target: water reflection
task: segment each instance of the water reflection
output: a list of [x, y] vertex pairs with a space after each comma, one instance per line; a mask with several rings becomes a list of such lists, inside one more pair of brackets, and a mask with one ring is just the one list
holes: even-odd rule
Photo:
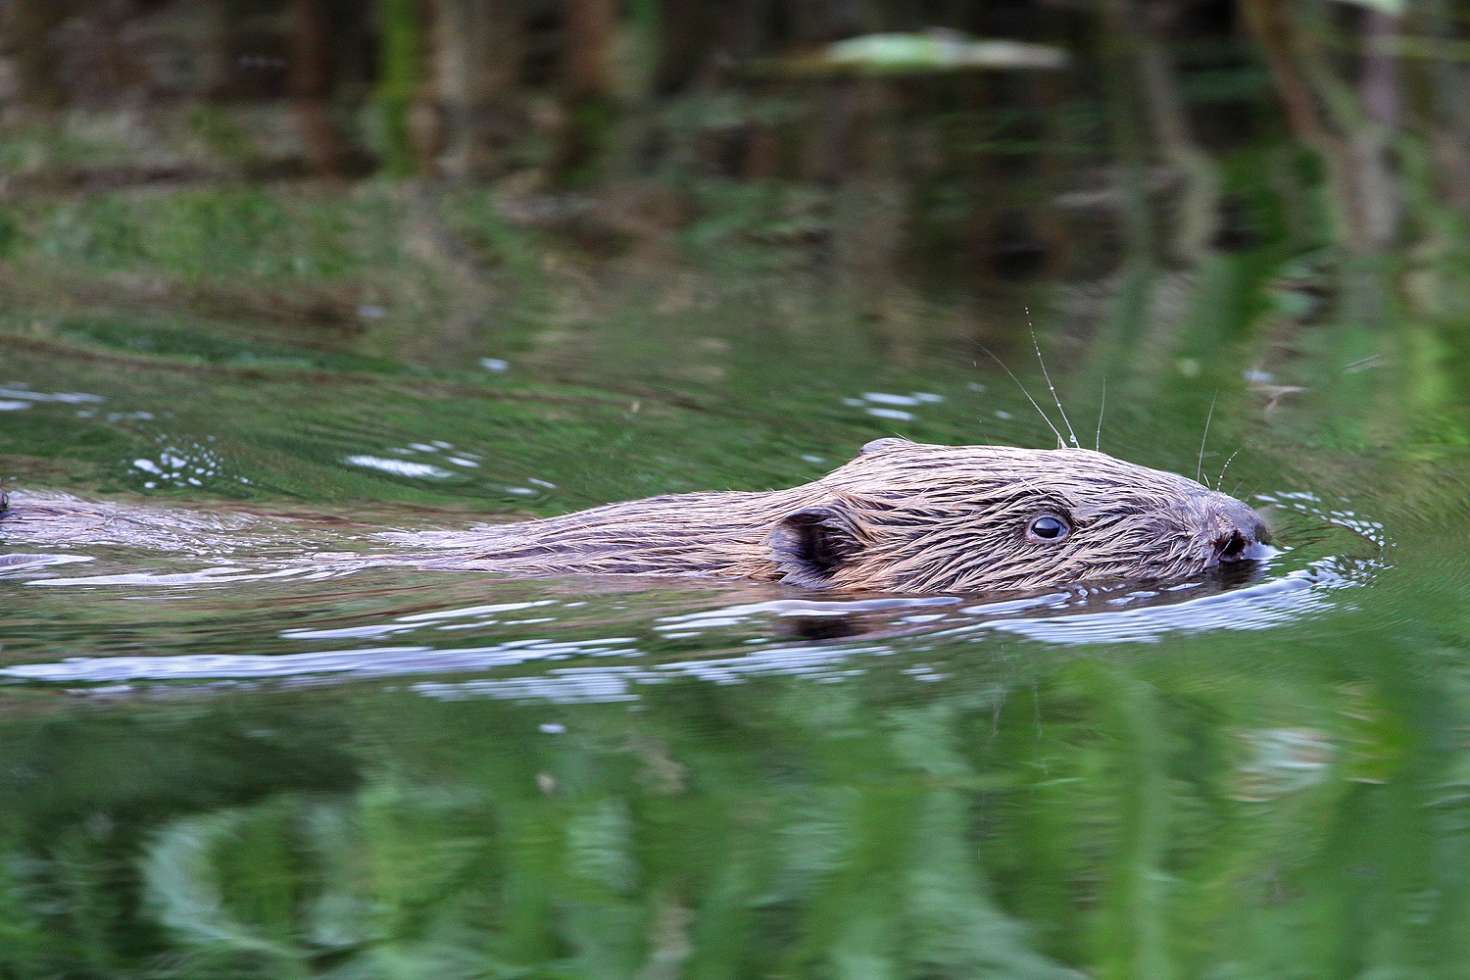
[[[754, 358], [732, 341], [729, 374], [752, 387], [740, 398], [657, 390], [484, 405], [471, 390], [425, 396], [383, 382], [323, 398], [308, 385], [224, 386], [206, 411], [182, 385], [155, 393], [76, 367], [29, 363], [36, 391], [103, 391], [118, 417], [53, 401], [9, 415], [47, 423], [4, 432], [22, 445], [17, 517], [0, 523], [0, 694], [3, 744], [0, 888], [16, 934], [44, 941], [0, 944], [0, 961], [80, 935], [103, 976], [154, 975], [166, 956], [179, 976], [634, 975], [650, 963], [745, 975], [1001, 975], [1346, 975], [1371, 959], [1411, 976], [1463, 958], [1466, 766], [1458, 746], [1465, 716], [1463, 513], [1464, 459], [1446, 446], [1409, 446], [1424, 474], [1400, 457], [1294, 447], [1295, 432], [1268, 434], [1232, 464], [1272, 512], [1282, 550], [1266, 561], [1194, 581], [998, 596], [832, 596], [695, 580], [506, 580], [405, 561], [469, 524], [678, 488], [787, 486], [889, 431], [866, 408], [911, 412], [905, 435], [960, 444], [1001, 411], [1016, 420], [983, 436], [1036, 445], [1038, 421], [1007, 384], [980, 403], [971, 371], [945, 374], [946, 354], [919, 372], [831, 362], [821, 343]], [[1166, 364], [1155, 392], [1121, 389], [1107, 431], [1143, 463], [1194, 467], [1203, 407], [1194, 379], [1177, 395]], [[36, 490], [69, 483], [34, 461], [66, 418], [109, 468], [71, 497]], [[156, 475], [130, 464], [141, 458], [208, 483], [147, 500], [110, 493]], [[452, 480], [342, 463], [356, 455], [438, 467]], [[614, 382], [636, 389], [645, 367], [584, 351]], [[203, 476], [161, 455], [206, 445], [223, 461]], [[560, 356], [519, 352], [506, 387]], [[315, 406], [293, 429], [273, 410], [294, 398]]]

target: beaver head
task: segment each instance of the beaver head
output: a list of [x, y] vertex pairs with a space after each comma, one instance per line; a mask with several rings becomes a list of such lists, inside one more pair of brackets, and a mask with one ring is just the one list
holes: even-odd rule
[[1124, 462], [1102, 453], [1079, 449], [1036, 450], [1005, 447], [923, 445], [892, 437], [867, 444], [856, 459], [801, 489], [802, 505], [781, 517], [767, 539], [780, 580], [809, 588], [855, 588], [913, 592], [956, 592], [1044, 588], [1081, 582], [1180, 579], [1216, 566], [1259, 556], [1269, 535], [1264, 521], [1246, 504], [1185, 477]]

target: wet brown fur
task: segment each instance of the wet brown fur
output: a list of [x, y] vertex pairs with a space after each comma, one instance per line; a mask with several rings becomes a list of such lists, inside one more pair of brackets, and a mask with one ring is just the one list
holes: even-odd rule
[[[1098, 452], [1079, 449], [1035, 450], [1005, 447], [925, 445], [885, 438], [867, 446], [858, 457], [818, 480], [795, 488], [765, 492], [713, 492], [663, 496], [608, 505], [564, 516], [479, 530], [444, 563], [524, 575], [596, 574], [699, 575], [779, 581], [810, 588], [912, 592], [958, 592], [1035, 589], [1082, 582], [1183, 578], [1235, 557], [1239, 548], [1265, 540], [1265, 527], [1249, 506], [1184, 477], [1131, 464]], [[1060, 542], [1044, 542], [1026, 533], [1030, 520], [1043, 513], [1062, 516], [1073, 530]]]

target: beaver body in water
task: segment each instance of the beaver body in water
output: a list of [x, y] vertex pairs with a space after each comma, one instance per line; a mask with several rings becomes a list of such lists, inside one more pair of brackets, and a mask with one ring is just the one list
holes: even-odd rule
[[[435, 549], [434, 555], [353, 556], [366, 563], [478, 569], [523, 576], [602, 575], [695, 575], [763, 580], [816, 589], [919, 593], [1041, 589], [1080, 583], [1179, 579], [1262, 554], [1266, 525], [1248, 505], [1189, 479], [1086, 450], [926, 445], [888, 437], [868, 444], [856, 458], [814, 482], [783, 490], [676, 494], [612, 504], [557, 517], [480, 528], [387, 537]], [[101, 504], [64, 496], [29, 495], [0, 517], [0, 534], [19, 542], [73, 546], [110, 543], [216, 555], [261, 533], [246, 513], [169, 511]], [[309, 549], [309, 519], [290, 518], [283, 529], [297, 548]], [[317, 552], [311, 562], [327, 562], [334, 556]]]
[[1268, 535], [1263, 520], [1248, 505], [1189, 479], [1082, 449], [1035, 450], [1005, 447], [925, 445], [891, 437], [867, 444], [856, 458], [815, 482], [780, 491], [683, 493], [607, 505], [567, 515], [477, 530], [470, 540], [454, 543], [448, 564], [522, 575], [600, 574], [699, 575], [777, 581], [807, 588], [921, 593], [1038, 589], [1083, 582], [1178, 579], [1260, 555]]

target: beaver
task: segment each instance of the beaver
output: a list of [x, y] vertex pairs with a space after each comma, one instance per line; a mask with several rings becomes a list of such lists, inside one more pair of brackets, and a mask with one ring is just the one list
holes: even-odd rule
[[1042, 450], [994, 446], [946, 446], [885, 437], [866, 444], [854, 459], [812, 483], [768, 492], [704, 492], [661, 496], [607, 505], [557, 517], [478, 529], [470, 539], [453, 534], [451, 565], [525, 575], [595, 574], [694, 575], [774, 581], [810, 589], [932, 593], [1033, 590], [1081, 583], [1181, 579], [1221, 565], [1262, 557], [1269, 536], [1266, 524], [1250, 506], [1185, 477], [1124, 462], [1104, 453], [1077, 448]]

